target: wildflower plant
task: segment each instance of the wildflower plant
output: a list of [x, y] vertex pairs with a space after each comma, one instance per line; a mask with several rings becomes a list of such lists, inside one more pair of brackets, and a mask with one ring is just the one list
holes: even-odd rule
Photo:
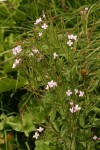
[[[99, 58], [99, 46], [97, 41], [99, 36], [93, 39], [92, 34], [97, 33], [96, 29], [92, 30], [93, 24], [98, 25], [98, 20], [89, 21], [89, 17], [93, 17], [93, 13], [95, 13], [97, 5], [90, 8], [86, 7], [76, 10], [73, 17], [73, 11], [72, 13], [68, 10], [72, 18], [68, 15], [62, 19], [62, 14], [55, 20], [52, 15], [48, 13], [41, 15], [43, 17], [38, 17], [33, 23], [31, 35], [26, 39], [23, 40], [22, 44], [18, 45], [17, 47], [13, 48], [12, 55], [14, 58], [12, 62], [12, 70], [16, 70], [19, 76], [25, 79], [26, 84], [22, 86], [27, 92], [20, 98], [19, 107], [18, 105], [19, 113], [17, 117], [19, 127], [16, 121], [14, 122], [15, 118], [13, 116], [13, 119], [8, 117], [7, 124], [16, 131], [23, 132], [28, 138], [32, 132], [33, 133], [32, 138], [33, 142], [35, 139], [35, 150], [68, 150], [76, 150], [87, 149], [87, 150], [95, 148], [95, 142], [99, 142], [99, 135], [96, 134], [94, 128], [98, 128], [98, 121], [100, 121], [98, 117], [99, 111], [98, 105], [100, 101], [99, 92], [99, 69], [100, 65], [98, 64]], [[92, 33], [88, 32], [91, 27]]]

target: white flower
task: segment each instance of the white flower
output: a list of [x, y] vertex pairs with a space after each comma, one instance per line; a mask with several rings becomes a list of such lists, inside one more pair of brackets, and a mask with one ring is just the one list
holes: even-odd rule
[[40, 27], [46, 30], [48, 26], [45, 22], [44, 24]]
[[43, 58], [43, 56], [41, 55], [37, 58], [37, 62], [40, 62]]
[[86, 6], [85, 11], [88, 11], [88, 7], [87, 8]]
[[40, 32], [38, 34], [40, 38], [42, 36], [42, 32]]
[[67, 45], [71, 46], [73, 43], [70, 39], [67, 43]]
[[12, 68], [16, 68], [16, 66], [20, 63], [21, 59], [19, 58], [20, 59], [16, 59], [14, 64], [13, 64]]
[[67, 96], [73, 95], [71, 94], [73, 93], [69, 90], [66, 91]]
[[73, 33], [72, 35], [68, 35], [68, 39], [73, 39]]
[[42, 22], [42, 19], [40, 17], [39, 20], [38, 18], [34, 24], [35, 25], [36, 25], [41, 22]]
[[53, 81], [48, 82], [46, 88], [44, 89], [49, 90], [51, 88], [57, 87], [57, 83], [52, 80]]
[[79, 93], [79, 97], [83, 97], [84, 96], [84, 92], [80, 91]]
[[28, 55], [31, 56], [36, 56], [37, 63], [38, 62], [40, 62], [43, 58], [43, 56], [38, 49], [36, 49], [33, 45], [33, 47], [30, 54]]
[[18, 54], [22, 51], [21, 45], [16, 46], [18, 47], [13, 48], [13, 50], [12, 50], [14, 55], [16, 56]]
[[28, 55], [30, 56], [39, 55], [40, 54], [39, 50], [35, 49], [32, 49], [32, 52]]
[[50, 88], [48, 84], [47, 84], [46, 88], [44, 89], [49, 90], [49, 88]]
[[97, 136], [95, 134], [93, 137], [93, 140], [97, 140]]
[[37, 132], [35, 132], [35, 136], [34, 134], [33, 138], [38, 139], [39, 135], [39, 133]]
[[83, 9], [81, 12], [82, 16], [84, 13]]
[[39, 54], [40, 53], [39, 50], [35, 49], [33, 49], [32, 52], [34, 54]]
[[30, 51], [32, 51], [29, 55], [33, 56], [34, 55], [39, 55], [40, 53], [38, 49], [37, 49], [33, 46], [32, 50]]
[[75, 93], [75, 95], [78, 94], [78, 89], [74, 89]]
[[58, 56], [55, 52], [53, 55], [53, 56], [55, 60]]
[[33, 56], [34, 54], [32, 52], [28, 55], [30, 56]]
[[74, 107], [75, 111], [77, 111], [81, 109], [82, 108], [77, 106], [79, 105], [75, 105]]
[[0, 2], [5, 2], [7, 0], [0, 0]]
[[40, 126], [37, 130], [39, 132], [41, 132], [45, 129]]
[[82, 108], [77, 106], [79, 105], [74, 105], [76, 106], [71, 106], [73, 107], [69, 109], [71, 113], [74, 113], [81, 109]]
[[44, 19], [46, 17], [44, 13], [43, 16]]

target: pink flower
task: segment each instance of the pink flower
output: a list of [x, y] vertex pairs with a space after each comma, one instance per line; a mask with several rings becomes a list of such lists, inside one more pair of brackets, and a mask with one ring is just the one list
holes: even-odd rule
[[67, 43], [67, 45], [71, 46], [73, 43], [70, 39]]
[[76, 42], [77, 36], [73, 36], [73, 40], [75, 40]]
[[33, 138], [38, 139], [39, 135], [39, 133], [37, 132], [35, 132], [35, 136], [34, 134]]
[[74, 107], [75, 111], [77, 111], [81, 109], [82, 108], [77, 106], [79, 105], [75, 105]]
[[100, 137], [97, 137], [95, 134], [93, 137], [93, 140], [100, 140]]
[[69, 109], [71, 113], [74, 113], [81, 109], [82, 108], [77, 105], [74, 106], [73, 104], [72, 108]]
[[57, 83], [52, 80], [53, 81], [48, 82], [46, 88], [44, 89], [49, 90], [50, 88], [54, 88], [57, 87]]
[[45, 129], [40, 126], [37, 130], [39, 132], [41, 132]]
[[16, 56], [18, 54], [22, 51], [21, 45], [16, 46], [18, 47], [13, 48], [13, 50], [12, 50], [14, 55]]
[[69, 90], [66, 91], [67, 96], [73, 95], [71, 94], [73, 93]]
[[68, 39], [71, 40], [76, 40], [77, 38], [78, 37], [72, 34], [70, 35], [68, 35]]
[[97, 140], [97, 136], [95, 134], [93, 137], [93, 140]]
[[40, 27], [46, 30], [48, 26], [45, 22], [44, 24]]
[[84, 92], [80, 91], [79, 93], [79, 97], [83, 97], [84, 96]]
[[71, 113], [72, 113], [76, 112], [74, 111], [74, 107], [73, 107], [69, 109]]
[[42, 19], [40, 17], [39, 20], [38, 18], [34, 24], [35, 25], [36, 25], [41, 22], [42, 22]]

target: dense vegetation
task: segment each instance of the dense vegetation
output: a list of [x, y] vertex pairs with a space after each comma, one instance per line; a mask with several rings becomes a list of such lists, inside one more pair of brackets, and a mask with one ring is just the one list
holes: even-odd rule
[[99, 35], [100, 27], [100, 18], [99, 14], [100, 10], [100, 0], [25, 0], [0, 0], [0, 106], [0, 150], [76, 150], [100, 150], [100, 69], [100, 33]]

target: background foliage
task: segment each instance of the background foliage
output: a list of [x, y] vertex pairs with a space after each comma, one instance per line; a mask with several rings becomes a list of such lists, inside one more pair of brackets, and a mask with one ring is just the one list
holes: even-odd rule
[[[0, 2], [0, 105], [1, 103], [0, 112], [0, 150], [22, 150], [26, 149], [45, 150], [59, 150], [64, 149], [75, 150], [100, 150], [100, 140], [93, 140], [94, 135], [100, 138], [100, 120], [99, 116], [100, 112], [100, 59], [100, 41], [99, 28], [100, 21], [99, 17], [100, 5], [100, 1], [90, 0], [79, 0], [75, 1], [65, 0], [58, 1], [52, 0], [7, 0], [4, 2]], [[17, 68], [13, 69], [12, 65], [15, 59], [14, 55], [12, 53], [12, 49], [18, 45], [21, 45], [23, 50], [20, 55], [22, 62]], [[39, 26], [35, 26], [34, 23], [38, 17], [42, 17], [43, 12], [46, 16], [44, 20], [48, 25], [48, 29], [44, 30]], [[77, 38], [72, 49], [65, 43], [68, 41], [66, 32], [77, 35]], [[69, 88], [74, 93], [75, 88], [85, 92], [85, 97], [79, 97], [74, 94], [70, 97], [66, 97], [66, 92]], [[71, 99], [82, 108], [80, 111], [75, 114], [73, 114], [69, 111]], [[43, 57], [42, 61], [37, 62], [38, 56], [30, 57], [29, 55], [33, 46], [35, 46]], [[47, 91], [45, 88], [47, 83], [52, 80], [57, 81], [57, 88]], [[36, 141], [33, 136], [39, 126], [43, 126], [44, 130]], [[81, 14], [81, 13], [87, 6], [89, 9], [85, 16]], [[52, 59], [55, 52], [59, 55], [56, 60]], [[42, 38], [38, 36], [38, 32], [43, 32]]]

